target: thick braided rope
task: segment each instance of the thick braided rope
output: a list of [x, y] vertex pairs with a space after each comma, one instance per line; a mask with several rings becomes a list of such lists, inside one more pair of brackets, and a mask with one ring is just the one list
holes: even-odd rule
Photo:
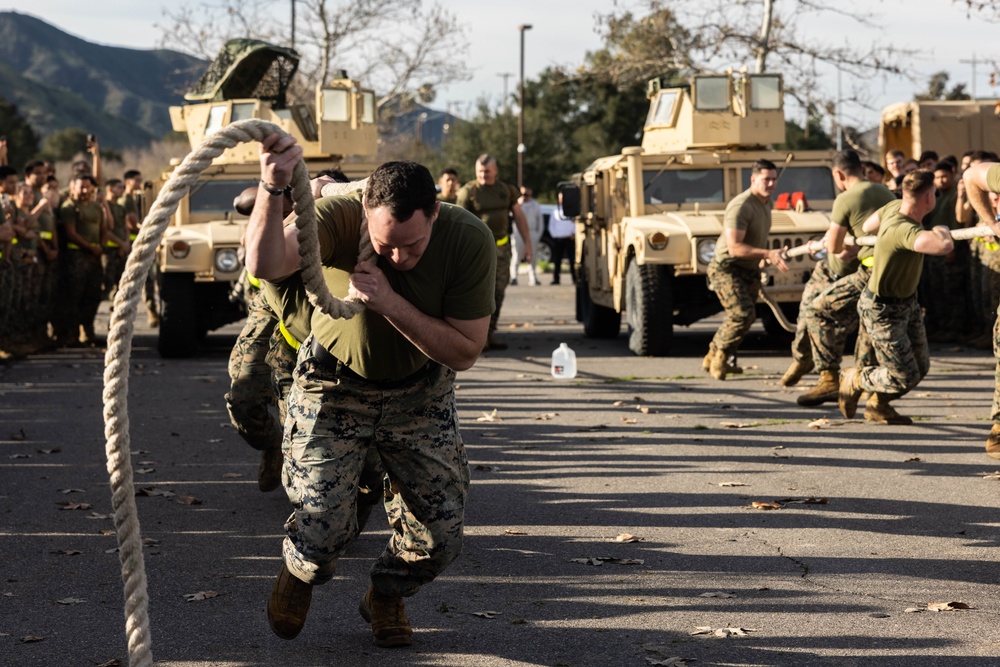
[[[954, 240], [968, 240], [976, 238], [984, 238], [995, 235], [993, 230], [984, 225], [978, 225], [973, 227], [956, 229], [951, 231], [951, 235]], [[813, 241], [791, 249], [786, 253], [789, 258], [817, 252], [825, 247], [825, 239]], [[877, 237], [872, 235], [855, 238], [847, 236], [844, 241], [844, 246], [874, 246]]]
[[[175, 170], [159, 194], [143, 224], [127, 261], [115, 300], [107, 340], [103, 394], [107, 465], [110, 481], [125, 597], [125, 612], [129, 662], [132, 667], [146, 667], [153, 664], [149, 627], [147, 586], [130, 456], [129, 418], [127, 409], [128, 373], [135, 319], [142, 286], [154, 260], [156, 250], [173, 213], [203, 170], [226, 149], [245, 142], [258, 141], [273, 133], [285, 133], [277, 125], [259, 120], [248, 120], [235, 123], [206, 138]], [[320, 267], [314, 202], [305, 165], [301, 160], [293, 172], [292, 195], [296, 214], [303, 274], [310, 300], [314, 305], [335, 318], [349, 318], [361, 310], [363, 304], [340, 301], [331, 295], [323, 280]], [[361, 257], [368, 260], [374, 253], [368, 241], [367, 225], [362, 223]]]

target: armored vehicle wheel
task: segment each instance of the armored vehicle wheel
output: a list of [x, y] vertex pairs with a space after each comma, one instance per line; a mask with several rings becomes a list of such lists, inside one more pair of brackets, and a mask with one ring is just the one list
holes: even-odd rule
[[[769, 307], [765, 306], [761, 319], [763, 327], [768, 335], [782, 342], [790, 343], [794, 337], [794, 334], [789, 332], [784, 329]], [[778, 305], [787, 319], [794, 324], [797, 320], [799, 309], [799, 303], [779, 303]]]
[[188, 273], [161, 273], [160, 278], [160, 297], [161, 301], [158, 351], [163, 358], [178, 358], [191, 357], [197, 353], [199, 338], [199, 331], [193, 274]]
[[672, 278], [670, 267], [661, 265], [639, 265], [636, 261], [632, 261], [627, 268], [625, 292], [626, 310], [626, 319], [629, 329], [629, 348], [638, 356], [664, 356], [669, 354], [672, 342], [673, 326], [673, 309]]
[[610, 308], [594, 304], [590, 297], [588, 285], [585, 276], [585, 268], [581, 265], [577, 273], [578, 279], [576, 287], [577, 320], [583, 323], [585, 336], [592, 338], [611, 339], [617, 337], [620, 330], [621, 314]]

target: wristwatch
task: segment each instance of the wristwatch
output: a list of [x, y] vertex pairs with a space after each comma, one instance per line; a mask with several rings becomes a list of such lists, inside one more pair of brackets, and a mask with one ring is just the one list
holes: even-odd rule
[[262, 180], [260, 180], [259, 185], [264, 189], [272, 195], [275, 196], [281, 196], [291, 191], [291, 187], [279, 188], [272, 187]]

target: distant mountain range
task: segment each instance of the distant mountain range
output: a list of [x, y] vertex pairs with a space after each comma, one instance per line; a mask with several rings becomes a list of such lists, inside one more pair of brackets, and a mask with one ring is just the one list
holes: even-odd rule
[[63, 128], [76, 127], [97, 135], [105, 149], [145, 145], [168, 134], [171, 130], [168, 107], [183, 102], [183, 94], [208, 66], [203, 60], [171, 50], [144, 50], [98, 45], [70, 35], [34, 17], [14, 12], [0, 12], [0, 95], [13, 103], [41, 137]]

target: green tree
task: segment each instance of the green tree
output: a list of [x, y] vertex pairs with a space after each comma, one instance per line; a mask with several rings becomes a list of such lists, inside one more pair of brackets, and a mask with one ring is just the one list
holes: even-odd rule
[[34, 130], [20, 114], [16, 106], [0, 96], [0, 127], [6, 138], [8, 154], [8, 165], [20, 170], [26, 162], [34, 158], [38, 151], [38, 137]]
[[79, 128], [72, 127], [56, 131], [44, 139], [40, 155], [42, 159], [54, 161], [66, 161], [71, 160], [79, 153], [85, 150], [87, 141], [87, 133]]
[[972, 98], [966, 91], [966, 84], [962, 83], [957, 84], [949, 90], [948, 87], [950, 76], [947, 71], [940, 71], [931, 75], [928, 81], [928, 87], [926, 92], [915, 95], [915, 101], [926, 101], [945, 100], [949, 101], [958, 100], [968, 100]]
[[823, 127], [822, 118], [812, 114], [805, 128], [793, 121], [786, 120], [786, 142], [778, 147], [779, 149], [796, 150], [825, 150], [834, 148], [830, 137]]

